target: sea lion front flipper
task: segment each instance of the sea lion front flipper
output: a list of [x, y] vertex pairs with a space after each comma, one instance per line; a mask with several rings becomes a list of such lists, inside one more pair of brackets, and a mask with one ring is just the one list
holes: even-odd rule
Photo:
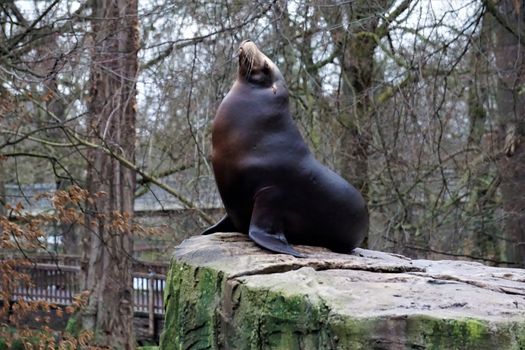
[[273, 252], [287, 254], [295, 256], [295, 257], [304, 258], [305, 256], [298, 252], [289, 245], [286, 239], [282, 233], [269, 233], [261, 229], [254, 225], [250, 225], [249, 236], [255, 243]]
[[278, 253], [282, 253], [292, 255], [296, 257], [305, 257], [290, 246], [286, 239], [283, 231], [282, 212], [281, 204], [283, 202], [279, 195], [279, 191], [272, 187], [264, 187], [255, 194], [255, 199], [249, 229], [249, 237], [257, 244], [271, 251]]
[[237, 232], [238, 230], [236, 229], [228, 215], [227, 214], [220, 220], [214, 225], [208, 228], [201, 233], [201, 235], [206, 235], [218, 232]]

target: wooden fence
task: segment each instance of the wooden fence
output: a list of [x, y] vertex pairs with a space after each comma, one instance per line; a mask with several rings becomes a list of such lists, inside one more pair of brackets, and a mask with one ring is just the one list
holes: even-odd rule
[[[81, 262], [80, 256], [76, 255], [40, 253], [41, 254], [31, 254], [28, 256], [16, 255], [17, 258], [24, 259], [31, 263], [38, 263], [58, 265], [76, 266], [80, 266]], [[135, 272], [153, 272], [166, 275], [169, 264], [165, 262], [157, 262], [145, 261], [134, 259], [132, 262], [132, 270]], [[6, 256], [0, 252], [0, 261], [4, 259], [15, 258], [12, 254]]]
[[12, 292], [12, 296], [13, 300], [18, 300], [22, 299], [27, 301], [44, 300], [61, 305], [68, 305], [73, 302], [73, 298], [79, 291], [77, 279], [80, 268], [77, 266], [70, 266], [50, 264], [44, 264], [41, 263], [33, 265], [20, 267], [16, 270], [28, 275], [30, 283], [26, 283], [22, 282], [18, 283]]
[[[18, 270], [28, 275], [31, 282], [30, 284], [20, 283], [16, 286], [12, 292], [12, 296], [14, 300], [43, 300], [62, 305], [68, 305], [72, 303], [74, 296], [80, 292], [78, 281], [78, 277], [80, 270], [79, 266], [53, 264], [45, 263], [37, 263], [26, 266], [20, 266]], [[133, 288], [134, 306], [135, 312], [148, 313], [153, 320], [154, 315], [164, 315], [163, 297], [166, 275], [153, 272], [146, 273], [142, 272], [133, 272]]]

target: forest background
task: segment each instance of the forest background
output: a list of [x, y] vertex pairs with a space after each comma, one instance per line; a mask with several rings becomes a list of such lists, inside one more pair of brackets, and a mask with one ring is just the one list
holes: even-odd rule
[[[61, 0], [19, 1], [7, 0], [0, 3], [0, 229], [2, 251], [46, 251], [50, 226], [60, 238], [60, 252], [81, 255], [81, 285], [90, 292], [82, 320], [85, 329], [111, 328], [113, 342], [130, 345], [130, 271], [137, 237], [160, 231], [164, 248], [170, 251], [181, 238], [197, 233], [221, 215], [210, 162], [210, 129], [215, 110], [235, 79], [237, 47], [243, 39], [251, 39], [279, 66], [288, 85], [294, 119], [317, 159], [353, 183], [366, 196], [371, 218], [370, 231], [365, 244], [367, 248], [398, 253], [417, 258], [462, 258], [500, 266], [523, 267], [525, 263], [525, 2], [521, 0], [463, 0], [244, 1], [102, 0], [70, 1]], [[26, 210], [36, 200], [25, 195], [23, 190], [39, 184], [53, 184], [47, 198], [53, 210], [37, 213]], [[150, 210], [165, 219], [149, 221], [137, 218], [137, 202], [149, 195], [156, 202]], [[8, 198], [9, 188], [18, 188], [19, 201]], [[15, 266], [4, 263], [2, 274], [7, 277]], [[101, 315], [101, 304], [108, 309], [107, 315]]]

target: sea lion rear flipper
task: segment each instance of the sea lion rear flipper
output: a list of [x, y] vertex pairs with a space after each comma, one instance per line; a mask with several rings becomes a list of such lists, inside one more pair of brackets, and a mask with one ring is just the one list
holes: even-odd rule
[[249, 233], [249, 237], [257, 244], [271, 251], [278, 253], [282, 253], [292, 255], [296, 257], [305, 257], [290, 246], [285, 237], [283, 230], [283, 225], [281, 216], [283, 211], [281, 207], [282, 200], [279, 196], [278, 191], [271, 187], [264, 187], [256, 193], [254, 206], [250, 222]]
[[238, 231], [233, 224], [230, 219], [228, 215], [226, 215], [214, 225], [208, 228], [201, 233], [201, 235], [206, 235], [218, 232], [236, 232]]

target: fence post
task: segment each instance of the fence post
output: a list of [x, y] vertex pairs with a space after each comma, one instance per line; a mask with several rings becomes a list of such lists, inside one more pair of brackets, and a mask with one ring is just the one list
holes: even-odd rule
[[155, 324], [154, 303], [154, 275], [155, 275], [152, 271], [149, 273], [148, 280], [148, 303], [149, 325], [149, 334], [152, 338], [155, 334]]

